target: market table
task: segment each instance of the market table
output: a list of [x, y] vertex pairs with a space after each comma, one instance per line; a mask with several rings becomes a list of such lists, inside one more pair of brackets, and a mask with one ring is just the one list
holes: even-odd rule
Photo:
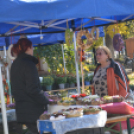
[[39, 120], [37, 121], [38, 127], [38, 131], [39, 129], [40, 134], [43, 134], [43, 132], [51, 132], [53, 134], [65, 134], [67, 132], [74, 130], [86, 128], [95, 128], [104, 127], [107, 120], [107, 112], [103, 110], [100, 113], [96, 114], [88, 115], [84, 115], [80, 117], [69, 118], [62, 120], [55, 121], [45, 120]]
[[[134, 114], [129, 114], [131, 115], [125, 115], [113, 117], [108, 118], [106, 124], [108, 124], [112, 123], [112, 125], [108, 126], [109, 127], [105, 126], [105, 130], [107, 130], [113, 132], [117, 134], [122, 134], [122, 130], [121, 123], [123, 121], [127, 121], [127, 126], [128, 134], [131, 134], [131, 129], [134, 129], [132, 128], [131, 128], [130, 123], [130, 119], [133, 119], [134, 119], [134, 118], [133, 118]], [[116, 125], [119, 124], [120, 126], [120, 130], [119, 131], [112, 129], [115, 125]]]

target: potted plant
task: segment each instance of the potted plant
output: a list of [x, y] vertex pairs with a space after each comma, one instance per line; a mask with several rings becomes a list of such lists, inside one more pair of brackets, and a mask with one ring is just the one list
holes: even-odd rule
[[85, 85], [90, 85], [90, 78], [87, 74], [84, 79], [85, 83]]
[[58, 84], [60, 89], [64, 89], [65, 88], [65, 84], [67, 81], [67, 77], [63, 75], [58, 75], [56, 79], [57, 84]]
[[71, 87], [75, 87], [76, 79], [76, 77], [71, 75], [68, 77], [68, 82], [70, 86]]
[[46, 90], [51, 90], [52, 88], [53, 82], [54, 84], [54, 79], [50, 76], [46, 76], [48, 77], [43, 77], [43, 82], [46, 87]]

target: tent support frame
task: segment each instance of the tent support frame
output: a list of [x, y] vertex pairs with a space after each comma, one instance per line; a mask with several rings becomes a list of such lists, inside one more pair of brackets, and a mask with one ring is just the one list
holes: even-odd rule
[[4, 134], [9, 134], [7, 121], [6, 110], [5, 100], [4, 95], [4, 91], [3, 87], [2, 78], [1, 68], [2, 66], [0, 62], [0, 92], [1, 104], [2, 108], [1, 106], [2, 114], [3, 126], [4, 130]]
[[16, 33], [30, 29], [32, 27], [25, 27], [25, 28], [15, 31], [11, 32], [7, 34], [8, 36], [12, 34]]
[[98, 18], [95, 17], [94, 19], [99, 20], [111, 22], [116, 23], [118, 22], [115, 20], [110, 19]]
[[65, 75], [66, 73], [66, 67], [65, 63], [64, 50], [64, 44], [62, 44], [62, 49], [63, 59], [64, 69]]
[[[70, 21], [75, 19], [73, 17], [72, 19], [62, 20], [58, 22], [54, 22], [58, 20], [53, 20], [46, 22], [49, 24], [45, 24], [47, 25], [41, 23], [41, 24], [29, 22], [30, 21], [18, 22], [7, 22], [7, 24], [11, 24], [16, 25], [18, 26], [13, 27], [13, 29], [20, 25], [24, 26], [28, 26], [25, 28], [24, 27], [23, 31], [28, 29], [31, 28], [35, 28], [39, 29], [43, 27], [48, 28], [50, 27], [62, 30], [66, 30], [67, 29], [63, 27], [55, 26], [63, 23], [65, 23], [67, 20]], [[96, 17], [92, 18], [89, 19], [92, 19], [88, 21], [82, 25], [83, 26], [87, 25], [89, 23], [93, 20], [100, 20], [109, 22], [113, 23], [117, 23], [117, 20], [107, 19], [103, 18]], [[133, 14], [131, 15], [130, 15], [122, 20], [123, 21], [124, 21], [132, 17], [133, 15], [134, 17], [134, 14]], [[4, 34], [9, 36], [11, 34], [10, 30], [6, 33]], [[21, 29], [13, 32], [11, 33], [15, 34], [13, 33], [17, 33], [21, 31], [22, 31]], [[75, 29], [79, 29], [81, 26], [80, 26]]]
[[65, 30], [66, 30], [66, 28], [55, 26], [49, 26], [56, 29]]
[[18, 27], [20, 25], [17, 25], [15, 26], [11, 29], [5, 33], [6, 35]]
[[131, 15], [130, 15], [127, 17], [121, 20], [124, 21], [134, 16], [134, 14], [133, 14]]
[[84, 26], [93, 21], [93, 19], [92, 19], [88, 21], [82, 25], [76, 28], [77, 29], [79, 29]]
[[26, 26], [36, 28], [38, 28], [39, 30], [40, 26], [28, 24], [23, 22], [7, 22], [7, 24], [11, 24], [16, 25]]
[[80, 86], [79, 71], [78, 66], [77, 53], [76, 40], [76, 36], [74, 31], [73, 37], [74, 41], [74, 45], [75, 59], [75, 63], [76, 69], [76, 73], [77, 87], [77, 92], [80, 94], [81, 93]]

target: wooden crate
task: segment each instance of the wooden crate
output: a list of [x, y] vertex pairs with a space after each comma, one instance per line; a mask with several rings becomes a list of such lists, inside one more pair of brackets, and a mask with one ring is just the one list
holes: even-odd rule
[[124, 41], [126, 41], [126, 48], [127, 56], [131, 58], [133, 58], [134, 48], [134, 38], [130, 38]]

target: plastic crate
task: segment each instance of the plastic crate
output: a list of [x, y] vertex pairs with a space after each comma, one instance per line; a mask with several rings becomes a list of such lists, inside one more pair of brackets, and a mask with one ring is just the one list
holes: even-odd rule
[[47, 134], [47, 132], [51, 132], [52, 134], [56, 134], [56, 132], [54, 128], [53, 127], [52, 122], [48, 121], [43, 121], [39, 120], [38, 123], [38, 125], [39, 133], [42, 134], [46, 132]]

